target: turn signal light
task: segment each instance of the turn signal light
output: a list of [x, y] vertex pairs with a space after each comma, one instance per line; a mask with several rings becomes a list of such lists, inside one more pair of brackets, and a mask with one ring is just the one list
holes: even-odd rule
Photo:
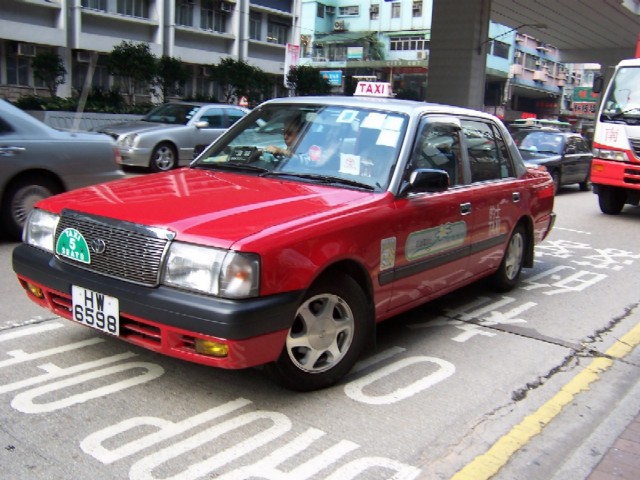
[[228, 356], [229, 350], [229, 346], [226, 344], [209, 340], [195, 338], [195, 348], [196, 352], [200, 354], [218, 357], [224, 357]]
[[30, 293], [37, 298], [41, 299], [45, 298], [42, 289], [39, 287], [30, 283], [27, 283], [27, 287]]

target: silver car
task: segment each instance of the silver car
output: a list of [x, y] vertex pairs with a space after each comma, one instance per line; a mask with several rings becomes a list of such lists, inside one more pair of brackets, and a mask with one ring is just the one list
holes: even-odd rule
[[155, 108], [139, 121], [116, 124], [101, 128], [100, 132], [108, 134], [115, 139], [122, 155], [122, 164], [126, 166], [139, 167], [147, 167], [156, 172], [170, 170], [178, 166], [187, 164], [194, 158], [194, 147], [210, 144], [230, 126], [249, 112], [246, 108], [225, 104], [212, 104], [189, 102], [176, 102], [161, 105]]
[[27, 216], [36, 202], [54, 194], [115, 179], [123, 178], [125, 175], [118, 164], [119, 153], [112, 139], [105, 135], [85, 132], [77, 133], [58, 131], [48, 126], [4, 100], [0, 101], [0, 231], [11, 240], [19, 240]]

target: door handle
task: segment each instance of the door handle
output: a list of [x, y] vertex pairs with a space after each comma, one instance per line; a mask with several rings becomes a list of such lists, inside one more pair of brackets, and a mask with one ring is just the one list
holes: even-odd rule
[[0, 146], [0, 155], [3, 156], [12, 156], [18, 153], [21, 153], [27, 150], [23, 147], [10, 146]]
[[470, 202], [467, 202], [460, 204], [460, 213], [463, 215], [467, 215], [471, 213], [471, 204]]

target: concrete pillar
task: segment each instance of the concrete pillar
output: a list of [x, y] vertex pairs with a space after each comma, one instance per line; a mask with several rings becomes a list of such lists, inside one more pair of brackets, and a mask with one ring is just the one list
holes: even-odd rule
[[484, 103], [484, 94], [487, 42], [489, 26], [491, 0], [433, 0], [432, 23], [427, 92], [427, 101], [471, 108], [481, 110]]

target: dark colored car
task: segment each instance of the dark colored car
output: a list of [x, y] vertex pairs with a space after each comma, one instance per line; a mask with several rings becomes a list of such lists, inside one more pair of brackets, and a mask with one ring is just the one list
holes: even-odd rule
[[36, 202], [51, 195], [124, 177], [124, 174], [119, 165], [119, 152], [111, 138], [105, 135], [96, 133], [58, 131], [48, 126], [25, 112], [5, 101], [0, 99], [0, 229], [10, 240], [19, 240], [26, 218]]
[[591, 188], [590, 179], [590, 172], [593, 155], [588, 143], [580, 134], [555, 130], [541, 129], [523, 129], [512, 135], [525, 162], [532, 164], [544, 166], [552, 176], [556, 191], [562, 186], [577, 183], [582, 191], [586, 191]]

